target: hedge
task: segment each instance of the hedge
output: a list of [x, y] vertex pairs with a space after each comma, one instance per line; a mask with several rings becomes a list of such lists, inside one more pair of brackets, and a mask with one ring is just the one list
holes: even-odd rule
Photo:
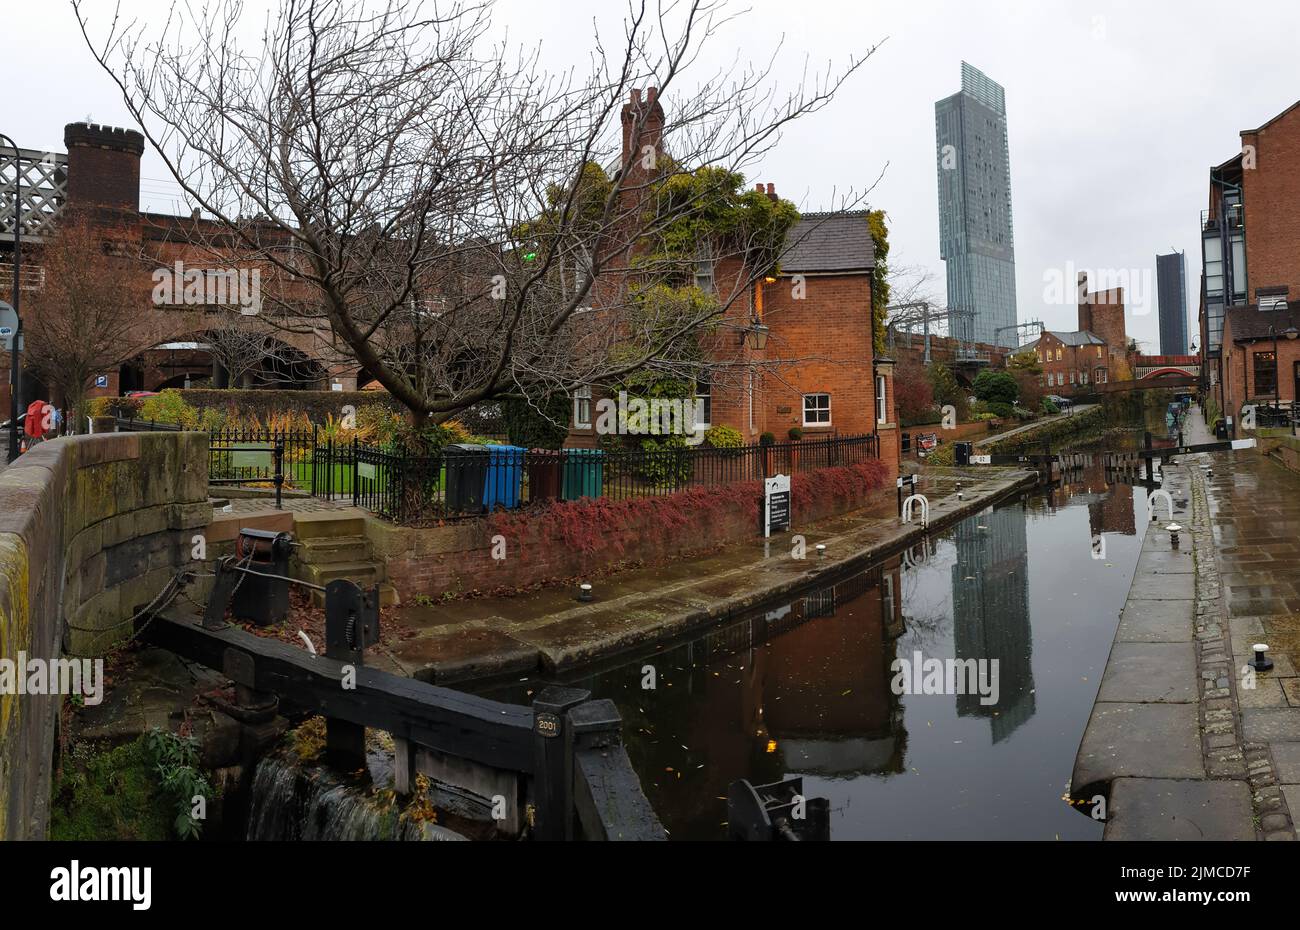
[[357, 410], [369, 405], [380, 404], [400, 413], [404, 409], [385, 391], [250, 390], [190, 388], [177, 391], [190, 406], [199, 410], [212, 409], [224, 413], [233, 408], [242, 414], [252, 414], [263, 420], [271, 415], [292, 412], [302, 412], [314, 423], [323, 423], [329, 414], [339, 420], [344, 406], [351, 406]]

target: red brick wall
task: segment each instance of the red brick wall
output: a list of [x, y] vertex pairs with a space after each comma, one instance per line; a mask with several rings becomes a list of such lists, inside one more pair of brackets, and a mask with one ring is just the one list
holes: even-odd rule
[[[540, 511], [500, 515], [471, 523], [424, 529], [389, 528], [370, 538], [376, 556], [386, 563], [387, 576], [404, 599], [453, 591], [513, 589], [568, 579], [588, 579], [626, 562], [654, 564], [757, 537], [759, 482], [747, 482], [736, 485], [697, 489], [654, 501], [680, 507], [681, 526], [668, 525], [664, 512], [647, 501], [616, 502], [602, 499], [560, 504], [566, 520], [550, 522]], [[878, 465], [830, 469], [793, 476], [792, 532], [797, 533], [808, 524], [889, 499], [896, 493]], [[605, 514], [596, 548], [586, 552], [565, 534], [566, 521], [573, 526], [596, 525], [595, 509], [616, 509]], [[492, 536], [499, 533], [506, 538], [506, 559], [492, 560]], [[789, 536], [781, 536], [781, 545], [788, 545]]]
[[[1233, 344], [1230, 351], [1225, 351], [1223, 360], [1228, 372], [1226, 383], [1228, 387], [1225, 414], [1237, 415], [1245, 403], [1271, 403], [1275, 393], [1264, 384], [1265, 394], [1257, 382], [1253, 361], [1255, 353], [1270, 353], [1274, 350], [1272, 340], [1261, 340], [1244, 344]], [[1278, 339], [1278, 396], [1283, 403], [1296, 401], [1295, 378], [1295, 364], [1300, 361], [1300, 340]]]
[[1255, 302], [1257, 288], [1287, 286], [1290, 298], [1300, 297], [1300, 110], [1293, 109], [1259, 132], [1242, 132], [1242, 146], [1254, 146], [1256, 168], [1243, 167], [1243, 195], [1249, 292], [1248, 301]]
[[[771, 328], [765, 358], [779, 367], [765, 375], [762, 417], [766, 429], [783, 442], [790, 427], [800, 427], [806, 439], [833, 432], [843, 435], [872, 433], [876, 427], [871, 311], [870, 276], [861, 275], [807, 276], [803, 279], [804, 297], [796, 298], [794, 277], [784, 276], [763, 288], [763, 320]], [[831, 423], [825, 427], [803, 425], [803, 394], [828, 393], [831, 399]]]

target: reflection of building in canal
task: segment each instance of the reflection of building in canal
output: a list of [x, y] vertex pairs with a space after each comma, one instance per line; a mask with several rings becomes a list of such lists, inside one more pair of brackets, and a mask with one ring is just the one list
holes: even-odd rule
[[[567, 682], [615, 698], [623, 717], [623, 739], [653, 807], [675, 826], [674, 839], [715, 839], [728, 785], [740, 777], [762, 785], [799, 773], [835, 778], [901, 773], [906, 743], [900, 699], [891, 692], [889, 667], [896, 655], [896, 639], [903, 631], [900, 559], [810, 593], [786, 606], [713, 629], [689, 642]], [[642, 686], [648, 665], [658, 680], [653, 689]]]
[[1108, 473], [1101, 455], [1089, 456], [1089, 464], [1081, 468], [1071, 469], [1063, 473], [1059, 493], [1061, 506], [1084, 505], [1088, 507], [1091, 534], [1095, 537], [1105, 533], [1136, 535], [1136, 525], [1132, 494], [1128, 485], [1116, 482], [1116, 473]]
[[997, 705], [981, 705], [979, 693], [956, 695], [959, 716], [989, 716], [994, 743], [1006, 738], [1033, 715], [1035, 709], [1032, 664], [1032, 637], [1029, 612], [1026, 514], [1020, 506], [1004, 506], [968, 519], [958, 525], [954, 534], [956, 561], [952, 568], [954, 643], [957, 659], [997, 660], [999, 697]]
[[[810, 594], [792, 606], [785, 617], [770, 616], [773, 627], [794, 626], [773, 643], [767, 657], [769, 675], [764, 687], [764, 720], [769, 737], [776, 741], [787, 772], [835, 777], [902, 772], [904, 741], [901, 704], [891, 689], [889, 667], [895, 655], [894, 642], [902, 630], [899, 559]], [[817, 623], [805, 622], [816, 615]]]
[[895, 640], [902, 627], [899, 560], [858, 574], [763, 615], [714, 630], [688, 645], [648, 661], [690, 670], [689, 683], [670, 676], [675, 685], [644, 696], [646, 718], [658, 734], [673, 733], [673, 741], [692, 748], [688, 762], [705, 765], [692, 775], [705, 778], [708, 788], [693, 787], [704, 800], [725, 794], [728, 783], [743, 776], [754, 783], [771, 782], [796, 773], [841, 777], [902, 772], [905, 743], [901, 704], [890, 688], [889, 667], [895, 656]]

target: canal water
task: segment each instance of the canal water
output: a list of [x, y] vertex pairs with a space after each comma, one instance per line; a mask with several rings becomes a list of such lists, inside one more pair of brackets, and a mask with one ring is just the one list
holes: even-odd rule
[[[831, 839], [1101, 839], [1102, 826], [1063, 800], [1082, 732], [1089, 717], [1146, 529], [1145, 492], [1103, 470], [1100, 457], [1059, 484], [992, 507], [857, 575], [686, 641], [566, 680], [616, 702], [623, 715], [625, 743], [648, 797], [674, 839], [725, 839], [727, 784], [742, 777], [757, 785], [801, 775], [805, 796], [829, 798]], [[973, 692], [923, 693], [924, 676], [902, 695], [894, 660], [914, 663], [927, 660], [990, 660], [984, 685], [997, 684], [996, 703]], [[541, 682], [526, 680], [493, 692], [503, 699], [526, 702]], [[1126, 433], [1076, 449], [1135, 448], [1138, 434]]]

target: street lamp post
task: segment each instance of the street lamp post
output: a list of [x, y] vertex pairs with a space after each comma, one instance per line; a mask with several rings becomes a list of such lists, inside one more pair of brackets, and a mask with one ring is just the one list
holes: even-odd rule
[[21, 376], [19, 354], [22, 338], [22, 321], [20, 303], [21, 241], [21, 177], [22, 169], [19, 148], [11, 137], [0, 132], [0, 138], [14, 151], [14, 174], [13, 261], [12, 304], [17, 320], [11, 349], [11, 413], [7, 462], [13, 462], [18, 456], [19, 443], [17, 430]]
[[1273, 340], [1273, 349], [1275, 368], [1275, 394], [1274, 415], [1280, 415], [1280, 363], [1278, 355], [1278, 334], [1274, 325], [1270, 325], [1269, 330]]

